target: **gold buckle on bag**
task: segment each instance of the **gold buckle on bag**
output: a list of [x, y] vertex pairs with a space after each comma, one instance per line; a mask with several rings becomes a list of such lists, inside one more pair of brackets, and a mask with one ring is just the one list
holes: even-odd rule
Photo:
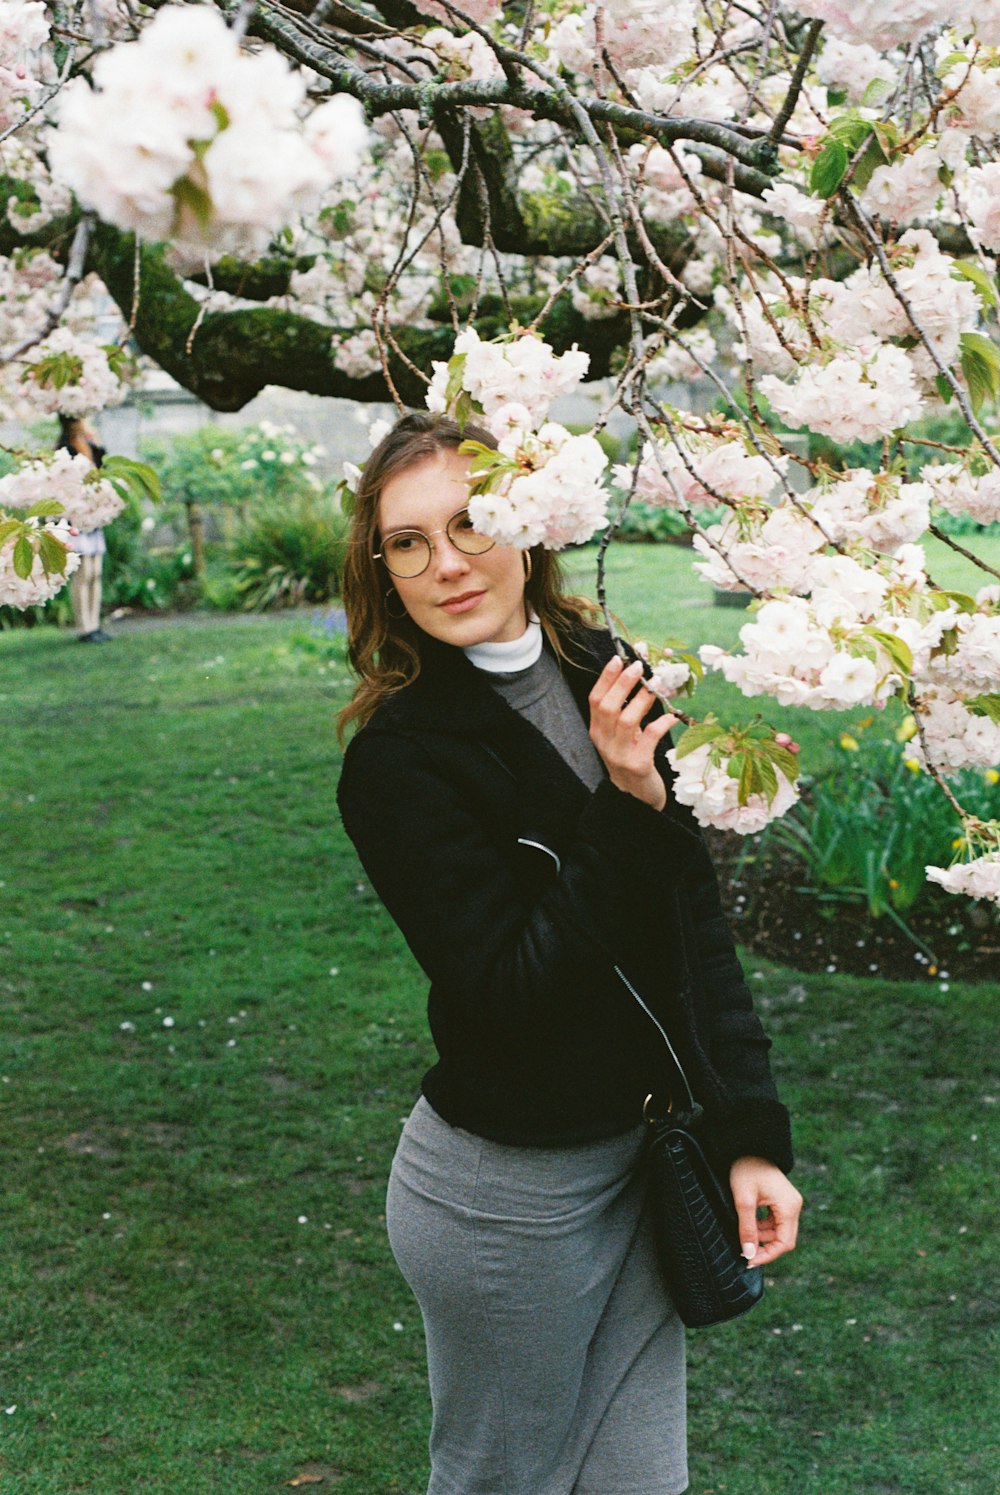
[[[643, 1118], [649, 1125], [666, 1118], [654, 1115], [650, 1109], [651, 1103], [653, 1100], [653, 1094], [648, 1094], [643, 1105]], [[672, 1096], [668, 1101], [666, 1112], [666, 1116], [672, 1115], [673, 1109]]]

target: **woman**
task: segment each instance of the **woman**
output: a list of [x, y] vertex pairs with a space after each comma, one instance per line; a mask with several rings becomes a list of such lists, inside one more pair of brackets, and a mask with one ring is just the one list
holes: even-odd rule
[[[71, 578], [70, 589], [75, 624], [79, 641], [91, 644], [109, 641], [111, 636], [100, 627], [103, 558], [107, 549], [102, 528], [76, 533], [71, 543], [81, 557], [81, 562]], [[83, 418], [59, 414], [60, 432], [56, 450], [62, 449], [84, 456], [96, 467], [100, 467], [105, 454], [104, 448], [98, 443], [95, 431]]]
[[[418, 414], [401, 420], [370, 456], [357, 490], [344, 584], [351, 661], [361, 681], [341, 723], [361, 723], [346, 752], [339, 797], [344, 822], [372, 882], [430, 980], [429, 1019], [438, 1055], [400, 1139], [388, 1186], [389, 1243], [424, 1315], [433, 1414], [429, 1495], [671, 1495], [686, 1488], [684, 1333], [658, 1276], [644, 1202], [642, 1102], [658, 1085], [666, 1051], [650, 1013], [666, 1027], [710, 1123], [713, 1150], [730, 1173], [746, 1255], [763, 1266], [794, 1246], [801, 1199], [784, 1174], [791, 1162], [788, 1115], [775, 1096], [760, 1027], [720, 909], [715, 879], [694, 820], [670, 795], [665, 735], [673, 719], [659, 711], [635, 664], [625, 668], [587, 603], [561, 594], [555, 557], [495, 545], [468, 522], [468, 466], [454, 422]], [[495, 446], [487, 432], [466, 426], [464, 435]]]

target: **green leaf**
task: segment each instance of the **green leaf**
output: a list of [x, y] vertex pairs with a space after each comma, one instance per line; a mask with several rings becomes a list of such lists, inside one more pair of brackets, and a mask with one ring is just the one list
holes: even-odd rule
[[760, 744], [760, 750], [779, 768], [789, 782], [794, 782], [798, 776], [800, 769], [798, 756], [778, 744], [772, 739], [765, 739]]
[[44, 499], [37, 502], [29, 507], [25, 512], [25, 517], [52, 517], [64, 513], [64, 506], [56, 499]]
[[966, 703], [967, 709], [974, 715], [987, 718], [995, 724], [1000, 725], [1000, 694], [994, 693], [986, 693], [970, 699]]
[[70, 385], [78, 385], [83, 373], [83, 363], [80, 357], [64, 351], [46, 356], [33, 363], [22, 373], [20, 382], [33, 381], [41, 388], [60, 390]]
[[975, 333], [963, 333], [960, 338], [961, 352], [961, 365], [973, 410], [977, 415], [988, 397], [995, 399], [1000, 390], [1000, 354], [990, 340]]
[[724, 734], [724, 729], [718, 721], [706, 721], [687, 728], [679, 738], [675, 748], [676, 755], [678, 759], [682, 758], [706, 744], [715, 740]]
[[192, 180], [190, 176], [184, 176], [174, 183], [169, 191], [177, 203], [179, 210], [187, 209], [193, 216], [199, 227], [205, 232], [211, 221], [213, 206], [212, 199], [206, 190]]
[[845, 145], [853, 154], [872, 131], [872, 123], [854, 114], [848, 113], [837, 117], [829, 124], [829, 135]]
[[991, 339], [974, 332], [966, 332], [960, 335], [961, 347], [976, 351], [989, 367], [1000, 370], [1000, 351]]
[[846, 101], [848, 95], [846, 90], [838, 89], [827, 89], [827, 107], [834, 108], [838, 107]]
[[456, 354], [448, 361], [448, 377], [446, 385], [445, 396], [446, 405], [450, 408], [461, 392], [467, 356], [466, 354]]
[[22, 528], [23, 521], [16, 519], [9, 518], [4, 520], [0, 520], [0, 545], [4, 544], [13, 534]]
[[49, 574], [65, 574], [67, 550], [53, 535], [44, 530], [39, 533], [39, 552], [45, 572]]
[[813, 162], [810, 174], [810, 189], [814, 195], [827, 198], [833, 195], [837, 190], [847, 169], [849, 158], [848, 151], [842, 143], [835, 139], [828, 139]]
[[757, 766], [755, 760], [748, 754], [736, 754], [733, 761], [741, 760], [739, 768], [738, 803], [742, 806], [746, 804], [751, 795], [757, 792]]
[[13, 554], [13, 564], [16, 575], [23, 580], [30, 576], [34, 562], [34, 550], [27, 536], [22, 535], [15, 544]]
[[766, 757], [758, 755], [755, 759], [755, 781], [759, 786], [758, 792], [762, 792], [766, 797], [769, 805], [772, 803], [778, 792], [778, 779], [773, 765]]
[[949, 404], [953, 397], [953, 390], [951, 385], [942, 373], [935, 376], [935, 386], [939, 396], [945, 404]]
[[903, 640], [892, 634], [877, 628], [869, 627], [864, 630], [866, 635], [877, 642], [889, 655], [896, 670], [908, 679], [912, 674], [913, 668], [913, 656], [909, 647]]
[[866, 87], [862, 95], [861, 106], [865, 108], [877, 108], [888, 99], [893, 91], [893, 84], [883, 78], [873, 78]]
[[122, 497], [144, 498], [156, 502], [160, 501], [161, 495], [160, 477], [150, 465], [126, 457], [115, 455], [105, 459], [100, 469], [100, 477], [112, 483]]
[[864, 189], [868, 184], [875, 170], [880, 166], [888, 164], [888, 158], [874, 133], [873, 133], [867, 146], [856, 163], [851, 182], [859, 191]]
[[977, 605], [973, 597], [963, 592], [952, 590], [945, 590], [942, 595], [963, 612], [971, 614], [977, 611]]
[[464, 428], [477, 412], [471, 396], [468, 391], [462, 390], [454, 403], [454, 418], [460, 429], [464, 431]]
[[951, 278], [965, 278], [974, 284], [985, 307], [993, 307], [998, 303], [997, 291], [992, 279], [978, 263], [966, 261], [954, 261], [951, 270]]

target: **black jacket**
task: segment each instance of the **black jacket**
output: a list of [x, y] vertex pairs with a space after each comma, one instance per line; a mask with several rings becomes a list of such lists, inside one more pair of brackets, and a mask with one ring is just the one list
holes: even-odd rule
[[[558, 1145], [602, 1138], [627, 1130], [641, 1119], [644, 1098], [674, 1074], [656, 1026], [628, 989], [632, 986], [669, 1034], [710, 1124], [712, 1145], [721, 1164], [747, 1153], [767, 1157], [786, 1170], [792, 1165], [788, 1113], [777, 1100], [767, 1060], [768, 1041], [755, 1014], [722, 911], [714, 873], [695, 820], [669, 793], [671, 771], [661, 753], [660, 766], [668, 786], [668, 806], [660, 813], [607, 782], [591, 793], [537, 729], [512, 709], [458, 649], [430, 640], [418, 679], [382, 705], [347, 748], [338, 795], [342, 818], [370, 879], [431, 982], [428, 1017], [440, 1060], [422, 1080], [426, 1099], [445, 1120], [481, 1136], [512, 1144]], [[563, 669], [585, 720], [588, 692], [613, 650], [607, 633], [581, 628], [568, 643], [574, 662]]]

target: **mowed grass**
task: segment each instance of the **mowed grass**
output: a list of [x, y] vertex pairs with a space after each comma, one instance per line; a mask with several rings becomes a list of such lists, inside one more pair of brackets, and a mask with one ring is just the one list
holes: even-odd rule
[[[48, 630], [0, 635], [0, 1116], [5, 1184], [0, 1271], [0, 1489], [7, 1495], [216, 1495], [269, 1495], [306, 1479], [341, 1495], [418, 1495], [425, 1487], [428, 1413], [419, 1317], [384, 1238], [383, 1193], [395, 1140], [431, 1054], [424, 1013], [425, 982], [366, 882], [336, 817], [334, 714], [348, 687], [344, 667], [302, 647], [309, 620], [277, 618], [135, 628], [99, 650]], [[995, 989], [888, 985], [836, 977], [806, 977], [750, 958], [747, 972], [775, 1041], [774, 1066], [797, 1121], [798, 1183], [809, 1200], [801, 1251], [776, 1269], [764, 1305], [742, 1322], [691, 1336], [692, 1495], [895, 1495], [990, 1495], [997, 1487], [996, 1105]], [[620, 548], [618, 555], [644, 597], [674, 552]], [[682, 632], [665, 595], [660, 631]]]

